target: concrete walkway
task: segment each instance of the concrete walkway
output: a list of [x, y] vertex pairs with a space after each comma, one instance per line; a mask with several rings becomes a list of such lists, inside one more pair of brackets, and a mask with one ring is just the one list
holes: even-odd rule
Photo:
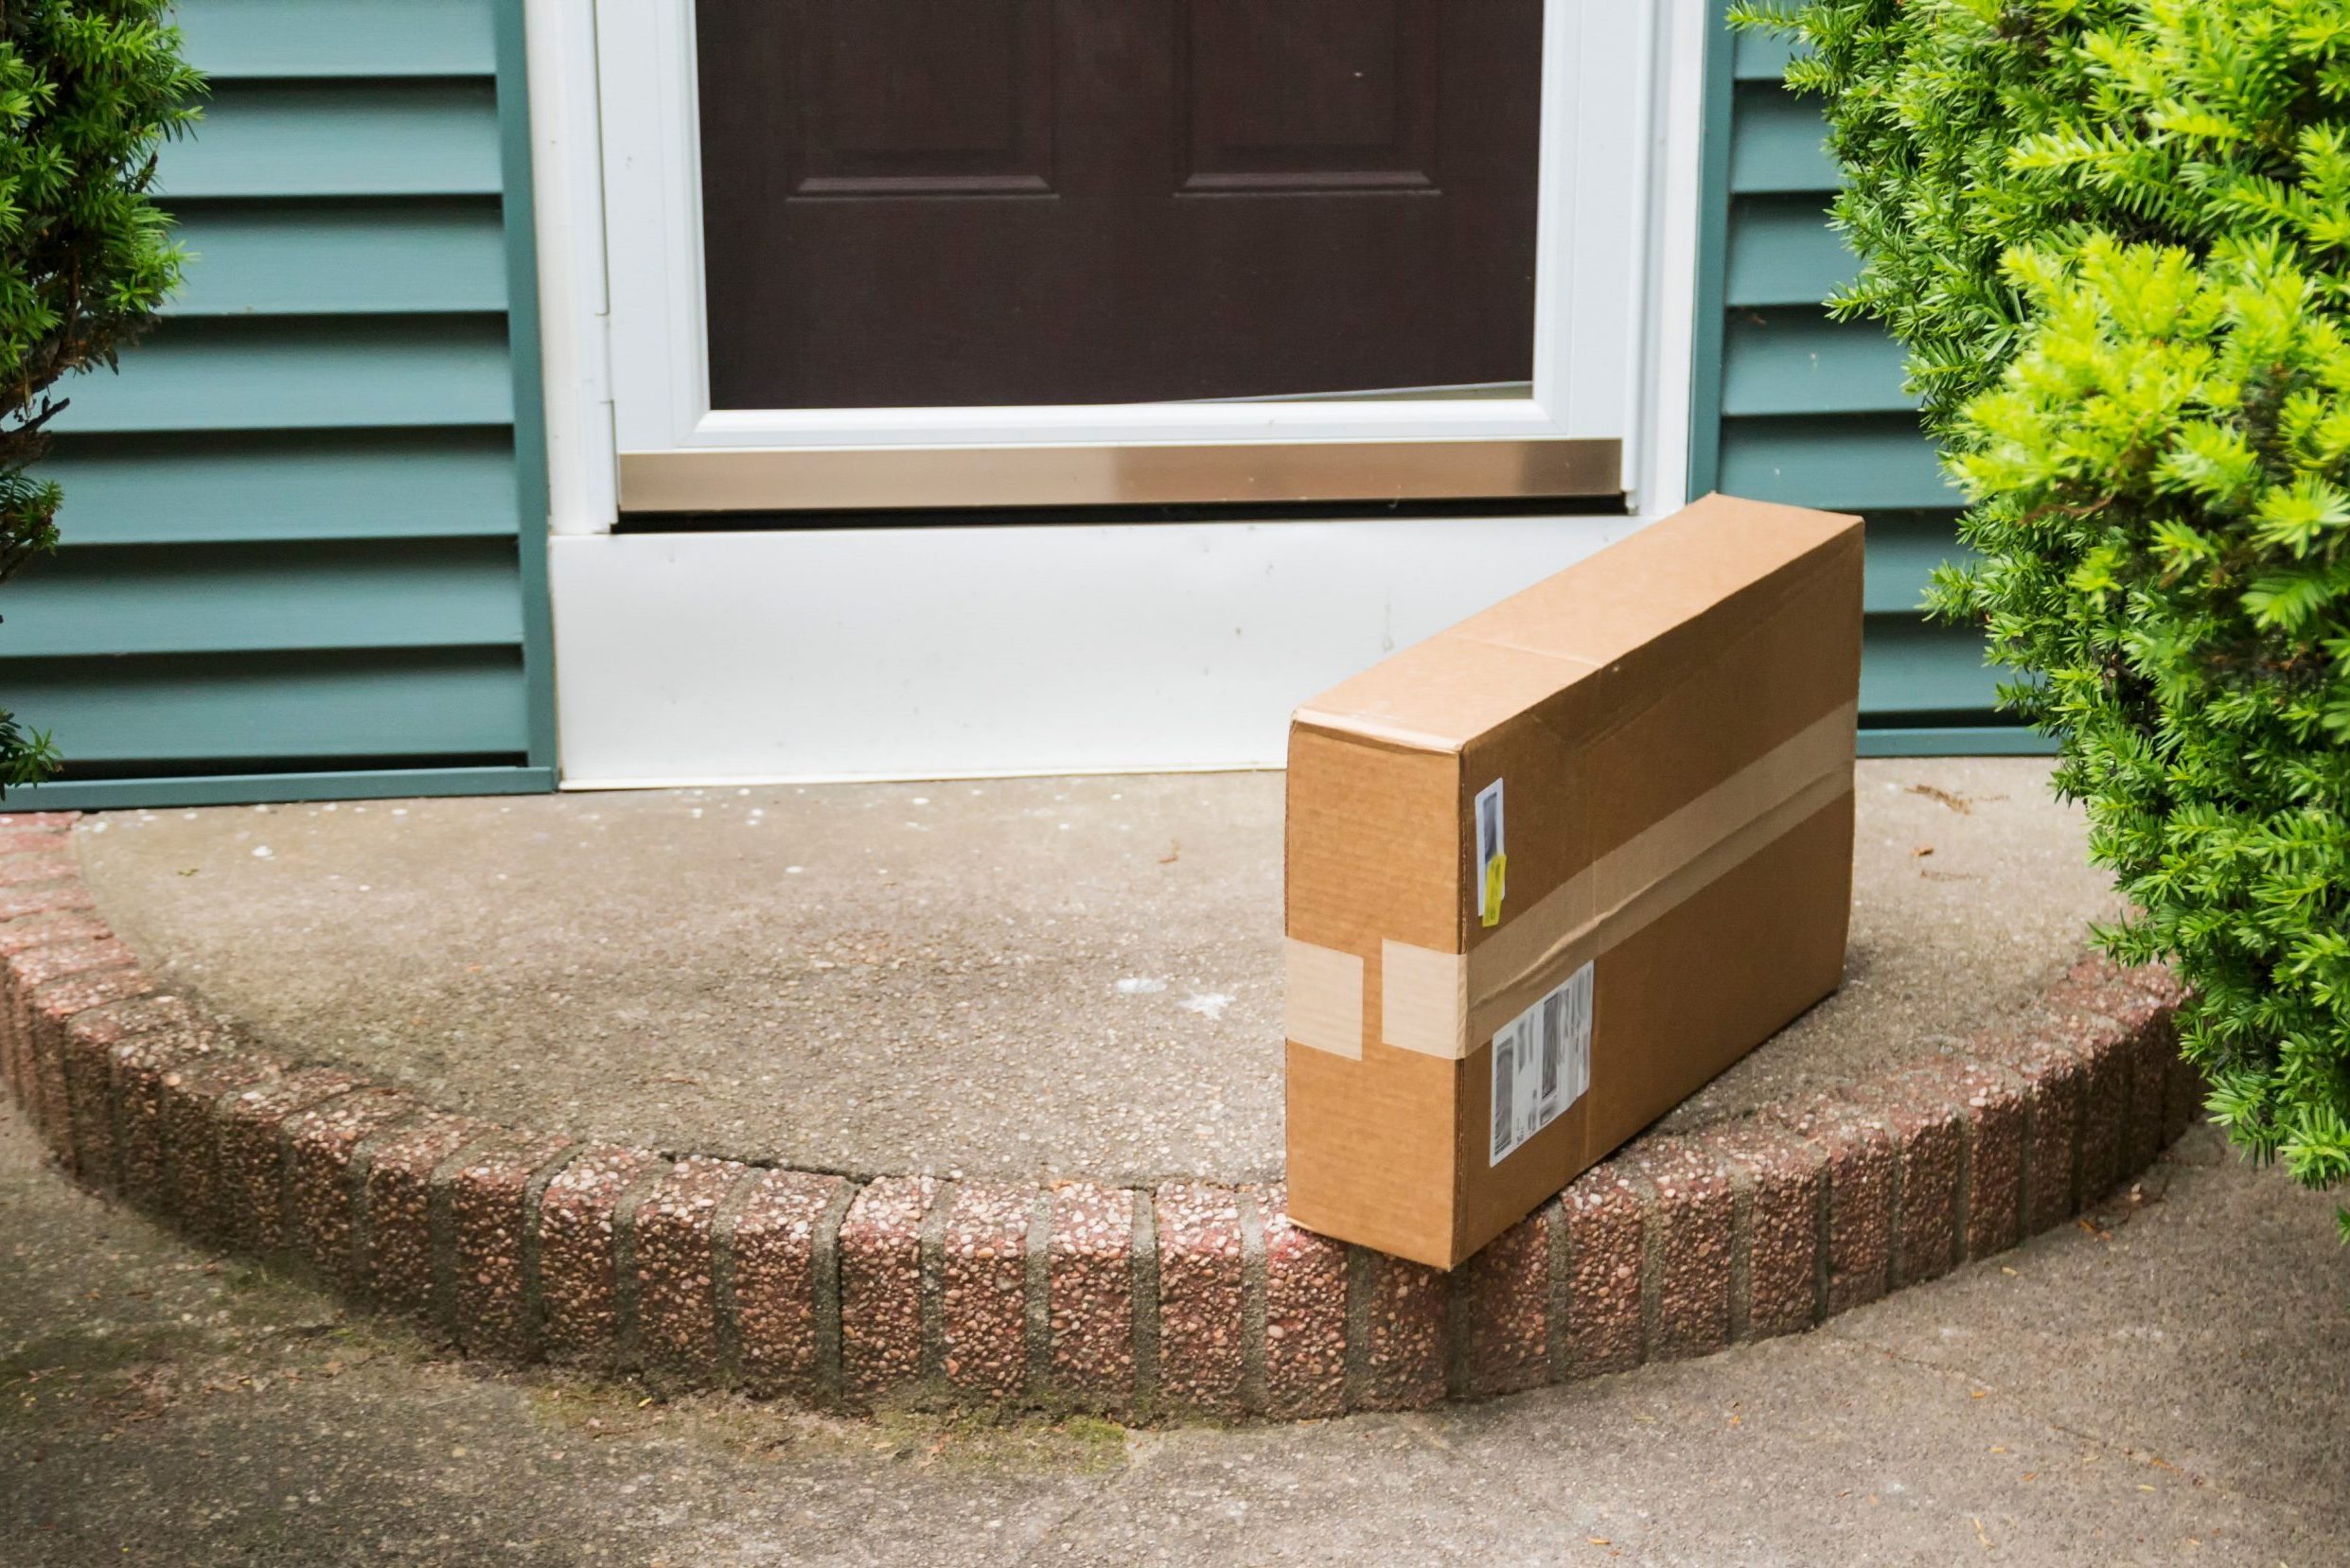
[[[478, 1116], [626, 1143], [840, 1171], [1032, 1181], [1268, 1180], [1280, 1171], [1280, 775], [1246, 774], [612, 794], [106, 814], [75, 835], [102, 913], [150, 966], [256, 1030], [264, 1048], [290, 1059], [336, 1061]], [[2049, 800], [2039, 759], [1863, 762], [1855, 918], [1846, 988], [1673, 1114], [1679, 1132], [1867, 1075], [1899, 1050], [1986, 1027], [2040, 995], [2077, 952], [2085, 921], [2111, 907], [2104, 878], [2084, 864], [2078, 814]]]
[[840, 1421], [714, 1396], [663, 1404], [637, 1390], [440, 1360], [395, 1326], [345, 1316], [328, 1299], [189, 1247], [39, 1167], [31, 1135], [0, 1109], [0, 1562], [77, 1568], [100, 1564], [637, 1565], [1446, 1562], [1694, 1564], [2325, 1564], [2350, 1533], [2350, 1265], [2332, 1233], [2331, 1205], [2233, 1161], [2200, 1131], [2163, 1159], [2132, 1201], [1799, 1336], [1581, 1384], [1418, 1415], [1249, 1428], [1130, 1432], [1100, 1422]]

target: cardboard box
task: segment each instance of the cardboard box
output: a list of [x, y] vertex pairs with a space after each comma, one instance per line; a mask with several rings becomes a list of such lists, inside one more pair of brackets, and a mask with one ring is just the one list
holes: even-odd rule
[[1291, 1215], [1309, 1228], [1438, 1267], [1454, 1267], [1839, 984], [1850, 903], [1854, 748], [1862, 612], [1863, 532], [1858, 519], [1714, 495], [1344, 683], [1296, 712], [1290, 737], [1286, 827], [1287, 1173]]

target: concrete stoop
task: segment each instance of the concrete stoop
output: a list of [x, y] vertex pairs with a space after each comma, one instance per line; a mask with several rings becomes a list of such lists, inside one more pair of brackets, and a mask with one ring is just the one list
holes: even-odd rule
[[1989, 1033], [1887, 1048], [1895, 1066], [1843, 1090], [1632, 1143], [1451, 1275], [1328, 1241], [1289, 1223], [1280, 1184], [1029, 1184], [886, 1175], [871, 1179], [593, 1142], [452, 1113], [352, 1071], [280, 1061], [148, 972], [97, 915], [69, 844], [70, 814], [0, 816], [0, 1063], [7, 1084], [62, 1166], [80, 1180], [236, 1252], [307, 1265], [354, 1299], [417, 1317], [472, 1354], [640, 1371], [666, 1384], [725, 1386], [851, 1407], [909, 1401], [1094, 1409], [1130, 1418], [1177, 1413], [1292, 1418], [1411, 1407], [1606, 1373], [1793, 1331], [2061, 1224], [2145, 1168], [2194, 1116], [2201, 1086], [2176, 1052], [2171, 977], [2083, 959], [2038, 1001]]

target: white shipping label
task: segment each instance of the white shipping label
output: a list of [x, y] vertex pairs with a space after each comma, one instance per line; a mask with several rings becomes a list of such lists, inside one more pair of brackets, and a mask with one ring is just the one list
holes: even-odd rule
[[1503, 814], [1503, 782], [1497, 779], [1478, 793], [1475, 800], [1476, 901], [1482, 926], [1491, 927], [1499, 925], [1502, 901], [1506, 893], [1506, 847]]
[[1587, 961], [1565, 980], [1495, 1034], [1492, 1053], [1492, 1127], [1490, 1165], [1497, 1165], [1576, 1101], [1589, 1087], [1594, 964]]

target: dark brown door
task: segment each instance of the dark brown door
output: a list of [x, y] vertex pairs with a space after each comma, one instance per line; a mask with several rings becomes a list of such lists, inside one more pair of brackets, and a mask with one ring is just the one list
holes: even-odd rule
[[1021, 405], [1326, 394], [1526, 381], [1531, 371], [1542, 0], [698, 0], [698, 71], [712, 392], [716, 408]]

